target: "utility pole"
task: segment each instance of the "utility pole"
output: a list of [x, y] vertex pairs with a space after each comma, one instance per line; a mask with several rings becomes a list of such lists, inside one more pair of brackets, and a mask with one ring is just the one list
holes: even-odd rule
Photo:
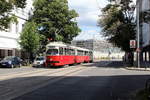
[[137, 10], [137, 67], [140, 68], [140, 0], [137, 0], [136, 8]]

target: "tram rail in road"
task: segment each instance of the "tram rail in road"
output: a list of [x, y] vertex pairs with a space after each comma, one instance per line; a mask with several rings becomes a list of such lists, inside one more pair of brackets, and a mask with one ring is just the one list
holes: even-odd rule
[[[64, 68], [56, 69], [45, 70], [40, 72], [41, 71], [34, 71], [34, 73], [28, 72], [30, 73], [23, 73], [14, 75], [10, 77], [3, 77], [3, 80], [1, 77], [0, 86], [1, 87], [0, 94], [0, 98], [3, 100], [10, 100], [17, 97], [29, 92], [33, 91], [37, 89], [45, 86], [52, 83], [56, 82], [65, 78], [68, 76], [71, 76], [80, 72], [84, 70], [87, 70], [92, 68], [90, 67], [85, 67], [81, 65], [80, 66], [76, 66]], [[45, 77], [47, 78], [44, 78]]]
[[18, 77], [23, 77], [27, 75], [31, 76], [38, 73], [39, 75], [43, 73], [50, 72], [55, 73], [60, 71], [67, 70], [81, 66], [79, 64], [78, 66], [64, 67], [65, 68], [53, 69], [49, 68], [45, 69], [39, 69], [26, 72], [27, 71], [21, 72], [14, 72], [6, 74], [4, 74], [0, 75], [1, 77], [0, 76], [0, 81], [3, 80], [5, 80]]

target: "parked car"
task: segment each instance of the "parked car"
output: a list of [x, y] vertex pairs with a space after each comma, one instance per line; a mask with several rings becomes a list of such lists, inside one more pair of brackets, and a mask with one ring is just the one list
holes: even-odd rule
[[22, 63], [21, 65], [22, 61], [19, 57], [13, 56], [8, 56], [6, 57], [2, 60], [0, 62], [0, 66], [3, 67], [8, 67], [12, 68], [17, 67], [21, 67]]
[[43, 56], [39, 56], [41, 57], [38, 57], [34, 60], [33, 65], [33, 67], [41, 67], [45, 66], [46, 60], [47, 59]]

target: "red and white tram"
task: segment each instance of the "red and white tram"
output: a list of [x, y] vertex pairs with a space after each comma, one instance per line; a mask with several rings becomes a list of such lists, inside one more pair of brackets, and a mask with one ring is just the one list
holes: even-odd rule
[[49, 43], [46, 47], [46, 65], [47, 67], [52, 66], [59, 66], [70, 65], [78, 63], [88, 62], [92, 62], [93, 60], [93, 52], [90, 50], [78, 47], [68, 45], [61, 42], [51, 42], [53, 43]]

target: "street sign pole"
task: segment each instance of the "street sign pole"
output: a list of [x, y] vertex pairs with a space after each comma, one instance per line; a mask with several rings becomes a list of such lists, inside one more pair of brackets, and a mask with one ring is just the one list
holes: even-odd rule
[[[139, 9], [140, 4], [140, 0], [137, 0], [137, 47], [139, 50], [140, 46], [140, 20], [139, 22], [140, 18], [140, 14], [139, 16], [140, 11], [140, 7]], [[137, 51], [137, 67], [140, 68], [140, 52]]]

